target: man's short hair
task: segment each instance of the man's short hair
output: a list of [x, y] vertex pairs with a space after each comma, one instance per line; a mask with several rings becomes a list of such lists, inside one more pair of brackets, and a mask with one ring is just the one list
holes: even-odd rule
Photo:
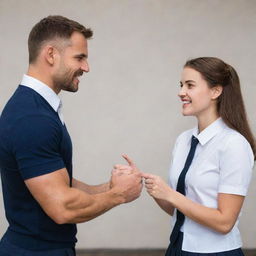
[[43, 19], [36, 24], [32, 29], [29, 35], [28, 41], [29, 59], [29, 64], [34, 63], [37, 58], [40, 50], [43, 44], [48, 41], [56, 39], [70, 39], [73, 32], [78, 32], [82, 34], [86, 39], [90, 39], [93, 35], [93, 31], [89, 28], [85, 28], [84, 26], [79, 23], [75, 21], [62, 16], [55, 15], [53, 16], [49, 16]]

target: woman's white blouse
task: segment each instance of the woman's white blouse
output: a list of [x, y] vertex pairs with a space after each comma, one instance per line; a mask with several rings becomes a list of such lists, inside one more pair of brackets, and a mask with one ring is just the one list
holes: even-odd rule
[[[197, 128], [183, 132], [177, 139], [173, 152], [172, 163], [170, 169], [170, 186], [176, 190], [178, 178], [184, 166], [190, 148], [191, 138], [193, 134], [199, 141], [194, 158], [186, 176], [185, 183], [186, 196], [193, 201], [210, 208], [217, 208], [217, 197], [219, 193], [235, 194], [245, 196], [247, 192], [251, 177], [254, 160], [253, 152], [247, 140], [238, 132], [230, 128], [219, 118], [199, 134]], [[230, 232], [224, 235], [197, 223], [185, 216], [185, 221], [181, 229], [184, 234], [182, 250], [191, 252], [206, 253], [220, 252], [240, 248], [242, 245], [240, 234], [238, 227], [238, 220]], [[173, 225], [176, 220], [176, 210], [173, 217]]]

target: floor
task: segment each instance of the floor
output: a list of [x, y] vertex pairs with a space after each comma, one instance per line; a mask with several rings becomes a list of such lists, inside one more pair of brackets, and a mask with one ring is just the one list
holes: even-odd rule
[[160, 249], [158, 250], [145, 250], [141, 249], [137, 250], [112, 250], [108, 249], [106, 250], [103, 249], [99, 250], [91, 250], [77, 251], [77, 256], [120, 256], [118, 255], [127, 256], [163, 256], [165, 251], [165, 250]]
[[[107, 250], [102, 249], [98, 250], [97, 249], [93, 250], [83, 250], [77, 251], [77, 256], [120, 256], [118, 255], [127, 256], [164, 256], [165, 250], [161, 249], [148, 250], [144, 249], [134, 250], [115, 250], [105, 249]], [[246, 256], [256, 256], [256, 249], [252, 249], [248, 250], [243, 250], [245, 255]]]

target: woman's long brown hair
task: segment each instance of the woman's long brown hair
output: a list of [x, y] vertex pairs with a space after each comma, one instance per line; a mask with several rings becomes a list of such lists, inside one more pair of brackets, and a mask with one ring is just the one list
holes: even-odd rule
[[185, 63], [184, 67], [189, 67], [199, 72], [202, 76], [207, 82], [209, 87], [211, 88], [219, 85], [223, 87], [222, 93], [218, 99], [217, 109], [220, 116], [223, 120], [230, 128], [234, 129], [244, 136], [247, 140], [251, 146], [252, 150], [254, 154], [254, 159], [256, 159], [256, 151], [255, 140], [251, 130], [248, 122], [244, 104], [241, 91], [239, 78], [237, 73], [234, 68], [220, 59], [213, 57], [202, 57], [189, 60]]

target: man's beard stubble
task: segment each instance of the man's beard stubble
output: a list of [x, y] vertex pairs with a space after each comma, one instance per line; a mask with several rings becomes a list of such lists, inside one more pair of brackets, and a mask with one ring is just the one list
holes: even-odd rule
[[74, 79], [77, 77], [82, 75], [84, 73], [80, 70], [79, 70], [73, 73], [72, 72], [71, 70], [64, 70], [64, 72], [60, 72], [59, 74], [55, 76], [53, 81], [54, 85], [54, 88], [58, 88], [59, 91], [63, 90], [66, 91], [73, 92], [77, 92], [78, 90], [78, 85], [74, 84]]

